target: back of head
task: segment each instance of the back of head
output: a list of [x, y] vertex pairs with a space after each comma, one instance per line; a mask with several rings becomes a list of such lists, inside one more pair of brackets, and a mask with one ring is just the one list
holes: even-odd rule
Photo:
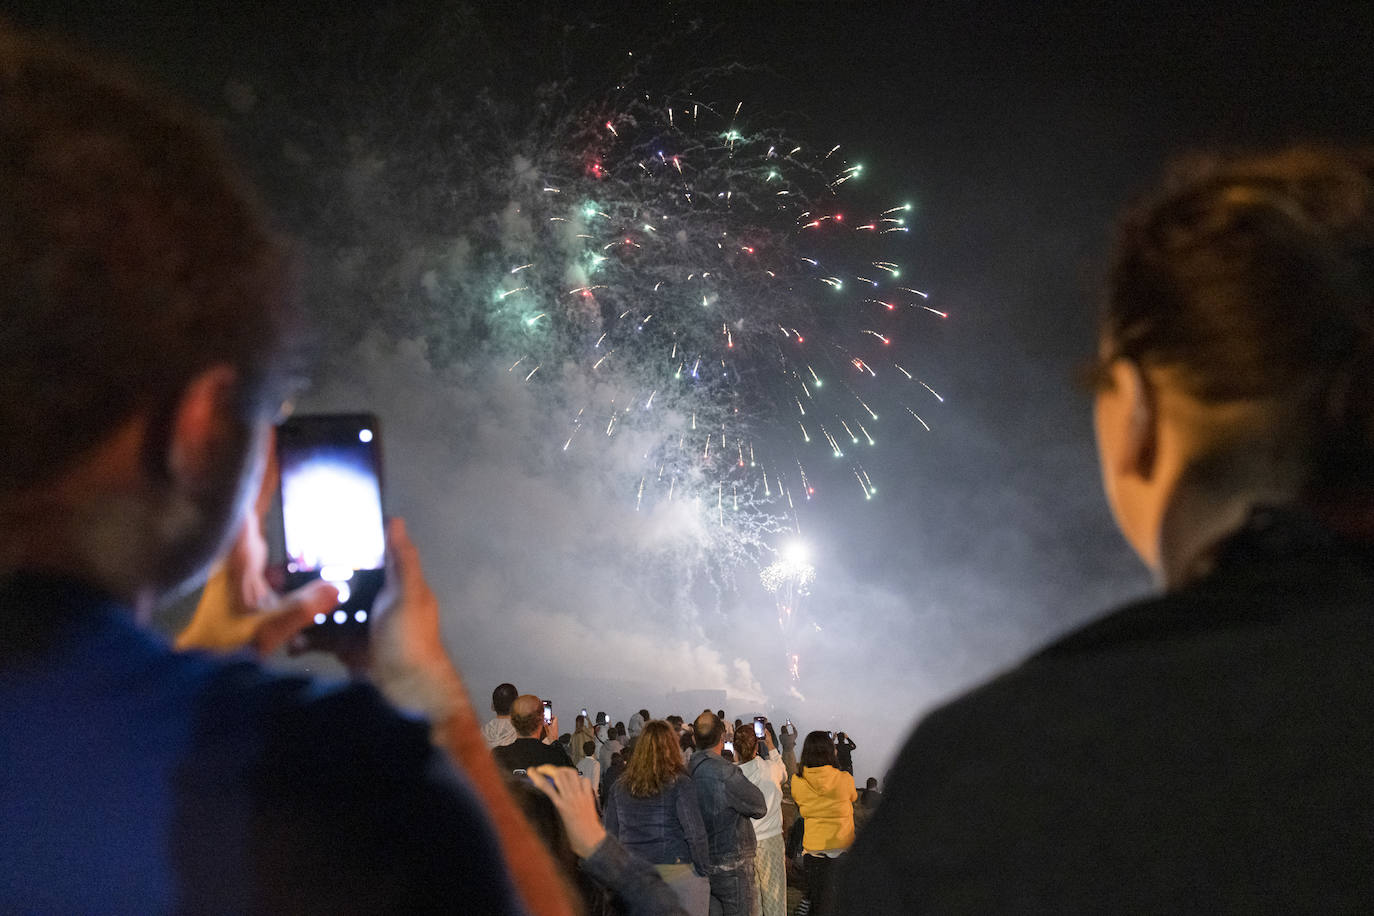
[[268, 230], [259, 208], [206, 121], [114, 69], [104, 68], [53, 43], [0, 29], [0, 315], [0, 501], [43, 487], [140, 413], [165, 424], [189, 380], [211, 366], [225, 364], [237, 373], [239, 410], [246, 417], [280, 403], [282, 359], [289, 331], [295, 324], [283, 246]]
[[536, 695], [521, 695], [514, 700], [511, 707], [511, 722], [519, 737], [534, 737], [543, 725], [543, 702]]
[[736, 755], [739, 763], [746, 763], [755, 758], [757, 754], [757, 739], [752, 726], [741, 726], [736, 728], [733, 734], [733, 743]]
[[833, 740], [826, 731], [812, 731], [807, 734], [799, 761], [799, 766], [803, 769], [807, 767], [836, 766], [837, 762], [836, 749]]
[[725, 730], [725, 725], [721, 718], [708, 711], [698, 716], [694, 724], [694, 740], [696, 748], [700, 750], [707, 750], [713, 748], [722, 741]]
[[1203, 404], [1248, 404], [1261, 408], [1265, 428], [1252, 430], [1255, 442], [1277, 441], [1291, 458], [1300, 488], [1311, 493], [1374, 490], [1374, 198], [1374, 153], [1299, 147], [1268, 155], [1195, 159], [1177, 163], [1156, 193], [1128, 210], [1119, 223], [1102, 322], [1102, 362], [1125, 356], [1143, 367], [1170, 371], [1181, 389]]
[[493, 690], [492, 697], [492, 707], [497, 716], [509, 716], [512, 704], [518, 695], [517, 688], [511, 683], [502, 683]]
[[660, 720], [649, 720], [638, 737], [621, 780], [630, 794], [636, 797], [650, 797], [658, 794], [685, 771], [676, 735], [668, 724]]

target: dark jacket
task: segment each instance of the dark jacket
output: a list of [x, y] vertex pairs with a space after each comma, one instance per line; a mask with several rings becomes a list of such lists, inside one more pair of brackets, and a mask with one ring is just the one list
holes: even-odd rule
[[631, 852], [653, 864], [693, 864], [700, 875], [707, 875], [711, 856], [693, 781], [684, 775], [680, 776], [656, 796], [639, 799], [628, 792], [622, 779], [614, 783], [604, 807], [605, 829]]
[[1060, 641], [1012, 671], [926, 718], [913, 735], [890, 773], [883, 802], [840, 866], [837, 912], [872, 914], [945, 913], [1347, 913], [1374, 910], [1374, 543], [1344, 540], [1291, 513], [1262, 509], [1221, 549], [1211, 573], [1171, 593], [1126, 607]]
[[846, 733], [842, 737], [837, 733], [836, 742], [837, 768], [853, 775], [852, 751], [858, 747]]
[[499, 767], [514, 772], [522, 772], [537, 766], [547, 764], [572, 767], [573, 765], [567, 753], [560, 744], [545, 744], [536, 737], [517, 738], [512, 744], [494, 748], [492, 752]]
[[625, 769], [625, 765], [622, 761], [619, 765], [612, 765], [603, 773], [600, 784], [599, 793], [599, 797], [602, 801], [603, 809], [610, 796], [611, 788], [623, 773]]
[[712, 751], [696, 751], [686, 765], [695, 785], [699, 805], [709, 842], [712, 874], [726, 872], [753, 863], [757, 842], [750, 819], [763, 817], [766, 812], [766, 803], [760, 790], [750, 782], [739, 768]]

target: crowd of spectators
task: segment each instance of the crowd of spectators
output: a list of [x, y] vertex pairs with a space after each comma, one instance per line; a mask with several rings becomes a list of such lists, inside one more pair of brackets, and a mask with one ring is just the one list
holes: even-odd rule
[[[656, 720], [643, 708], [613, 725], [605, 712], [577, 715], [574, 733], [559, 735], [556, 716], [534, 720], [544, 703], [530, 694], [508, 703], [516, 687], [504, 682], [491, 693], [494, 716], [483, 729], [496, 759], [520, 788], [545, 778], [543, 764], [575, 769], [587, 787], [608, 837], [629, 855], [653, 866], [687, 914], [786, 916], [788, 912], [784, 801], [792, 811], [787, 823], [804, 829], [805, 839], [793, 870], [803, 912], [826, 914], [830, 907], [830, 867], [854, 840], [858, 799], [852, 775], [836, 766], [842, 754], [850, 765], [856, 744], [844, 732], [814, 731], [807, 735], [800, 764], [779, 748], [794, 746], [797, 727], [789, 720], [778, 730], [766, 717], [736, 718], [731, 728], [721, 711], [704, 710], [690, 722], [675, 714]], [[582, 892], [588, 908], [611, 913], [629, 911], [627, 903], [609, 891], [614, 882], [587, 883], [585, 874], [569, 872], [570, 882]], [[562, 841], [547, 819], [533, 822], [554, 847], [558, 861], [569, 868], [573, 861], [560, 853]], [[865, 806], [870, 810], [877, 804], [876, 778], [869, 778]], [[576, 763], [561, 750], [567, 740], [582, 747]], [[513, 720], [515, 739], [509, 740], [501, 722]]]

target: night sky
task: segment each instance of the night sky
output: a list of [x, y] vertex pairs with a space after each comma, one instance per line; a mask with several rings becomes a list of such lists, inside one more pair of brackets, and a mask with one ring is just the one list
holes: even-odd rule
[[[37, 0], [7, 6], [12, 22], [49, 28], [123, 57], [224, 121], [229, 138], [288, 231], [309, 239], [312, 257], [328, 247], [336, 203], [283, 164], [283, 149], [305, 146], [318, 176], [337, 166], [324, 149], [333, 130], [384, 151], [433, 110], [467, 106], [485, 87], [517, 108], [551, 79], [591, 86], [616, 79], [629, 52], [652, 53], [661, 68], [749, 64], [730, 86], [751, 106], [767, 106], [817, 142], [838, 142], [867, 167], [866, 184], [918, 204], [904, 266], [950, 317], [922, 342], [927, 372], [947, 398], [926, 435], [869, 460], [882, 497], [867, 503], [826, 485], [801, 519], [819, 571], [808, 609], [823, 629], [808, 641], [803, 672], [804, 704], [788, 700], [757, 589], [726, 593], [717, 607], [665, 625], [601, 605], [573, 547], [575, 503], [508, 530], [473, 523], [474, 500], [501, 517], [542, 512], [477, 444], [459, 446], [414, 404], [435, 397], [453, 411], [482, 415], [484, 394], [437, 395], [452, 379], [404, 366], [407, 352], [380, 345], [362, 356], [330, 343], [315, 405], [377, 408], [389, 433], [390, 509], [410, 517], [449, 615], [445, 630], [478, 705], [500, 679], [551, 696], [564, 707], [608, 708], [620, 719], [646, 702], [656, 714], [697, 710], [659, 708], [663, 690], [733, 685], [732, 659], [747, 660], [754, 690], [730, 710], [791, 715], [803, 727], [851, 729], [858, 744], [857, 776], [878, 775], [919, 713], [1151, 584], [1115, 532], [1098, 487], [1087, 398], [1071, 385], [1072, 369], [1093, 351], [1094, 306], [1114, 212], [1175, 154], [1198, 148], [1268, 146], [1295, 140], [1374, 140], [1374, 6], [1249, 4], [1169, 11], [1164, 4], [1081, 5], [1087, 12], [1008, 3], [511, 4], [388, 3], [345, 15], [331, 5], [224, 6], [136, 2], [100, 6]], [[415, 330], [335, 291], [329, 307], [355, 338], [373, 323], [399, 341]], [[641, 661], [660, 633], [686, 661], [667, 684], [651, 684], [657, 665]], [[501, 546], [545, 531], [527, 552], [552, 559], [512, 569], [519, 553]], [[251, 86], [254, 105], [236, 104], [230, 86]], [[596, 562], [598, 584], [616, 576], [615, 561]], [[544, 592], [520, 584], [526, 576], [558, 584]], [[608, 587], [632, 605], [636, 587]]]

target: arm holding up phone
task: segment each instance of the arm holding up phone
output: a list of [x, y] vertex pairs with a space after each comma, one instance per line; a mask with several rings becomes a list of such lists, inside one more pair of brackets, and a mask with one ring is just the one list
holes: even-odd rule
[[392, 519], [387, 526], [387, 584], [377, 599], [371, 643], [371, 673], [379, 688], [394, 704], [424, 712], [433, 724], [434, 742], [449, 754], [485, 804], [503, 848], [504, 857], [527, 908], [534, 914], [572, 914], [571, 893], [559, 876], [544, 846], [528, 825], [511, 796], [480, 731], [481, 725], [458, 673], [441, 641], [438, 602], [423, 575], [418, 552], [400, 519]]
[[[573, 913], [571, 896], [538, 837], [532, 832], [510, 796], [487, 748], [463, 682], [443, 646], [440, 634], [438, 601], [423, 576], [418, 553], [402, 522], [392, 519], [387, 528], [387, 584], [377, 599], [369, 650], [345, 663], [366, 668], [382, 693], [396, 705], [425, 713], [433, 724], [433, 740], [454, 762], [484, 805], [499, 840], [506, 865], [527, 909], [538, 916], [568, 916]], [[334, 588], [318, 581], [281, 597], [268, 585], [265, 577], [266, 549], [258, 516], [246, 522], [225, 561], [213, 573], [190, 624], [177, 640], [177, 648], [227, 650], [249, 646], [264, 654], [274, 651], [312, 623], [314, 614], [334, 605]]]

